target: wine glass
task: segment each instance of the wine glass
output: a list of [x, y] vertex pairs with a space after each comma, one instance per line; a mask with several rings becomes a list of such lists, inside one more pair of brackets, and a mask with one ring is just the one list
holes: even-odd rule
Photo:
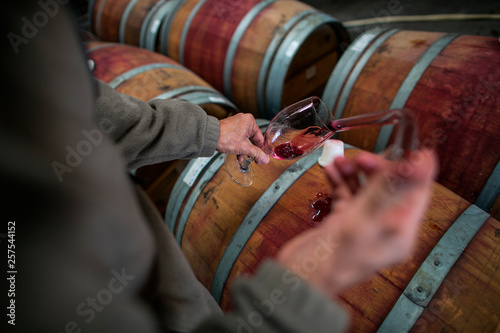
[[[370, 126], [378, 126], [399, 123], [393, 144], [384, 152], [383, 156], [388, 159], [394, 160], [407, 155], [417, 147], [417, 138], [416, 123], [412, 113], [405, 109], [394, 109], [359, 115], [335, 120], [332, 113], [323, 101], [319, 97], [313, 96], [288, 106], [278, 113], [270, 122], [264, 134], [264, 142], [263, 151], [272, 157], [278, 159], [296, 159], [314, 152], [318, 148], [335, 133]], [[226, 155], [225, 162], [226, 169], [235, 182], [243, 186], [249, 186], [253, 183], [254, 175], [251, 164], [255, 160], [250, 157], [240, 160], [234, 155]]]

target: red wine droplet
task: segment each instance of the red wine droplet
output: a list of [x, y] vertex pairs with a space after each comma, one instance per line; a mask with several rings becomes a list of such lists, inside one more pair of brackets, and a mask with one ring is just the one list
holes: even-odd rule
[[316, 194], [315, 199], [311, 204], [311, 206], [314, 210], [314, 212], [312, 216], [312, 219], [317, 222], [321, 222], [324, 218], [324, 217], [330, 213], [332, 205], [333, 199], [333, 198], [326, 194], [320, 192], [320, 193]]
[[290, 159], [298, 157], [304, 154], [304, 151], [288, 142], [281, 144], [274, 148], [274, 153], [278, 158], [283, 159]]

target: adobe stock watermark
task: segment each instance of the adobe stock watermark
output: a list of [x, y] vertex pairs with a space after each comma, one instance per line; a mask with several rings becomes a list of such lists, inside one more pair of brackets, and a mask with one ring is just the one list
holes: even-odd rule
[[318, 236], [316, 240], [317, 244], [311, 256], [304, 257], [299, 264], [292, 265], [294, 273], [289, 270], [285, 271], [281, 277], [281, 281], [286, 288], [276, 288], [271, 291], [267, 299], [259, 300], [254, 300], [253, 304], [257, 310], [249, 312], [244, 318], [240, 316], [236, 317], [237, 325], [237, 333], [253, 333], [258, 332], [258, 328], [264, 324], [265, 320], [273, 315], [278, 307], [287, 301], [287, 291], [296, 291], [305, 280], [312, 274], [317, 271], [320, 263], [329, 259], [336, 249], [340, 247], [340, 243], [333, 242], [330, 233], [326, 238]]
[[[392, 17], [398, 15], [402, 13], [404, 9], [403, 3], [407, 3], [413, 0], [388, 0], [384, 9], [376, 10], [371, 9], [370, 14], [374, 21], [373, 23], [357, 24], [351, 26], [347, 25], [347, 28], [351, 31], [354, 36], [358, 36], [367, 31], [378, 28], [384, 28], [386, 24], [391, 23]], [[345, 42], [341, 42], [339, 46], [343, 50], [347, 49], [351, 45]]]
[[71, 0], [39, 0], [38, 3], [40, 10], [36, 11], [33, 15], [21, 17], [22, 26], [19, 32], [7, 32], [7, 37], [15, 53], [19, 53], [21, 44], [26, 44], [38, 35], [40, 29], [44, 28], [49, 23], [50, 19], [54, 17], [59, 13], [60, 5], [67, 5]]
[[242, 18], [247, 14], [248, 10], [244, 7], [245, 3], [240, 0], [220, 0], [214, 3], [216, 12], [220, 19], [226, 21], [238, 24]]
[[[76, 310], [77, 315], [83, 318], [84, 323], [89, 324], [96, 319], [96, 313], [102, 312], [105, 308], [107, 306], [112, 303], [114, 296], [120, 293], [128, 286], [129, 282], [134, 280], [135, 276], [127, 274], [123, 267], [120, 273], [114, 269], [110, 272], [113, 276], [108, 282], [107, 286], [96, 293], [95, 297], [88, 297], [83, 301], [77, 305]], [[68, 332], [75, 333], [80, 333], [83, 331], [77, 321], [68, 321], [64, 326], [63, 330], [58, 332], [64, 333]]]
[[[454, 302], [458, 300], [462, 293], [467, 291], [471, 287], [467, 285], [456, 275], [451, 278], [445, 279], [440, 287], [441, 291], [442, 297], [432, 300], [426, 309], [432, 313], [435, 316], [439, 318], [446, 313], [447, 318], [452, 318], [459, 320], [463, 318], [460, 314], [463, 311], [458, 307], [454, 305]], [[412, 330], [414, 332], [428, 332], [431, 328], [426, 319], [422, 318], [416, 322]], [[433, 297], [436, 298], [437, 294]]]
[[[495, 77], [491, 72], [486, 76], [478, 76], [476, 82], [469, 83], [467, 89], [458, 89], [447, 84], [443, 88], [447, 90], [454, 99], [449, 108], [442, 113], [441, 117], [446, 124], [446, 126], [434, 128], [420, 143], [421, 148], [433, 150], [448, 141], [450, 132], [460, 129], [468, 119], [475, 114], [484, 103], [496, 99], [500, 90], [500, 77]], [[391, 190], [395, 190], [397, 185], [404, 182], [406, 178], [411, 176], [418, 166], [421, 161], [416, 154], [411, 154], [407, 164], [402, 164], [398, 170], [397, 174], [387, 176]]]
[[63, 175], [66, 173], [71, 173], [76, 168], [81, 165], [85, 157], [91, 155], [95, 148], [99, 146], [103, 142], [105, 134], [109, 134], [115, 128], [111, 121], [103, 118], [99, 123], [99, 128], [95, 128], [88, 130], [84, 128], [81, 132], [83, 139], [78, 142], [75, 146], [65, 145], [66, 156], [64, 162], [54, 161], [51, 164], [53, 170], [60, 183], [63, 182]]

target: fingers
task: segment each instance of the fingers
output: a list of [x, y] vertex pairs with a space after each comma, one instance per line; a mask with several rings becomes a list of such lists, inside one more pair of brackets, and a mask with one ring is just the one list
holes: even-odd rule
[[249, 117], [247, 117], [249, 131], [248, 132], [248, 137], [252, 143], [253, 142], [257, 147], [261, 147], [260, 148], [264, 146], [264, 137], [253, 116], [249, 115]]
[[[438, 168], [437, 158], [434, 152], [426, 151], [420, 151], [415, 153], [412, 159], [390, 163], [380, 169], [380, 171], [366, 187], [362, 197], [359, 197], [360, 203], [360, 208], [366, 216], [376, 217], [391, 214], [392, 219], [380, 220], [381, 223], [386, 223], [381, 233], [389, 234], [394, 231], [415, 232], [415, 226], [420, 222], [419, 218], [424, 212], [428, 201], [430, 189]], [[406, 221], [403, 223], [398, 221]]]
[[328, 178], [337, 191], [340, 191], [341, 197], [345, 199], [356, 193], [366, 182], [382, 165], [384, 163], [382, 158], [376, 155], [366, 152], [362, 152], [354, 157], [353, 159], [349, 159], [342, 156], [336, 158], [332, 164], [325, 167], [325, 172]]
[[354, 193], [352, 191], [350, 187], [346, 181], [344, 177], [334, 163], [332, 163], [324, 167], [325, 173], [327, 177], [332, 185], [337, 199], [336, 201], [347, 201], [351, 199]]
[[233, 116], [223, 119], [219, 121], [220, 127], [220, 135], [216, 150], [227, 154], [234, 154], [239, 155], [237, 160], [243, 160], [244, 154], [254, 158], [257, 164], [266, 164], [269, 162], [269, 158], [261, 149], [264, 144], [264, 137], [256, 123], [254, 118], [251, 114], [245, 113], [240, 113]]
[[368, 175], [372, 174], [380, 168], [384, 162], [382, 157], [379, 157], [381, 156], [366, 152], [362, 152], [354, 157], [354, 160], [360, 170], [361, 171]]

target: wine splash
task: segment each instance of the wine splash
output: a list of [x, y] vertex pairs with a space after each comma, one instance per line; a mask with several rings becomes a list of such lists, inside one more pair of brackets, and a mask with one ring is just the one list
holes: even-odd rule
[[315, 199], [311, 204], [311, 206], [315, 211], [312, 215], [312, 220], [316, 222], [321, 222], [324, 218], [326, 216], [330, 213], [332, 207], [333, 199], [332, 197], [328, 195], [321, 192], [320, 192], [316, 194]]

